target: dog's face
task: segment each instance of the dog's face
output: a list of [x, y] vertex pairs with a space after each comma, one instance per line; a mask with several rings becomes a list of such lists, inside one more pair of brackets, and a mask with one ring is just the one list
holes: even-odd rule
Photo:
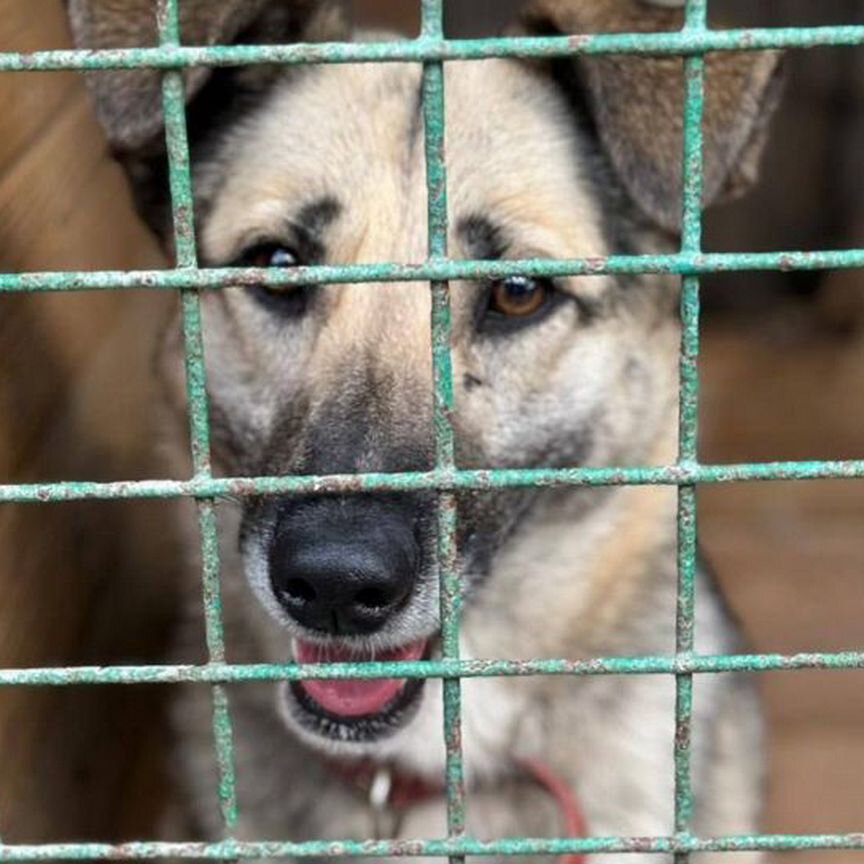
[[[285, 289], [235, 289], [205, 300], [205, 332], [220, 447], [235, 472], [264, 475], [420, 471], [434, 467], [429, 285], [366, 284]], [[457, 463], [464, 467], [517, 467], [651, 462], [668, 432], [674, 397], [674, 292], [657, 285], [590, 277], [452, 284], [452, 343]], [[424, 260], [427, 226], [419, 67], [401, 65], [314, 69], [276, 89], [225, 143], [200, 179], [217, 183], [202, 234], [202, 252], [208, 264], [280, 265]], [[438, 619], [434, 494], [372, 495], [351, 498], [263, 499], [247, 507], [241, 540], [246, 571], [261, 600], [296, 637], [301, 659], [365, 657], [418, 658], [434, 650]], [[596, 175], [572, 154], [586, 151], [562, 94], [541, 74], [512, 61], [454, 64], [446, 73], [451, 255], [463, 259], [602, 256], [612, 250]], [[523, 523], [545, 499], [528, 491], [459, 497], [459, 570], [467, 592], [501, 590], [493, 572], [503, 550], [518, 554]], [[385, 734], [419, 694], [415, 686], [397, 692], [395, 683], [298, 684], [294, 715], [337, 737]]]
[[[668, 248], [678, 209], [681, 75], [679, 61], [611, 60], [553, 75], [549, 68], [507, 60], [449, 64], [445, 75], [450, 257], [472, 259], [575, 258]], [[655, 464], [673, 458], [676, 396], [676, 287], [668, 278], [587, 276], [552, 280], [521, 278], [451, 285], [455, 449], [460, 468]], [[203, 303], [216, 452], [225, 470], [237, 475], [328, 474], [423, 471], [434, 467], [429, 287], [421, 283], [273, 288], [243, 286], [206, 296]], [[421, 70], [414, 64], [316, 67], [279, 76], [205, 134], [195, 171], [201, 258], [209, 266], [250, 265], [265, 267], [425, 260], [427, 233]], [[239, 538], [245, 572], [262, 603], [292, 638], [297, 660], [416, 659], [435, 654], [439, 624], [435, 494], [369, 494], [352, 497], [267, 498], [246, 504]], [[598, 572], [588, 551], [614, 519], [604, 512], [613, 496], [635, 500], [631, 489], [605, 495], [511, 490], [458, 496], [458, 572], [465, 590], [464, 641], [467, 655], [525, 657], [571, 654], [574, 629], [598, 592]], [[282, 692], [284, 715], [309, 740], [383, 749], [438, 720], [421, 682], [298, 682]], [[746, 174], [757, 136], [756, 121], [775, 63], [761, 55], [718, 64], [708, 96], [706, 185], [712, 198]], [[588, 4], [574, 1], [544, 3], [529, 17], [535, 29], [668, 29], [675, 17], [626, 2]], [[607, 6], [617, 11], [605, 22], [594, 17]], [[309, 3], [304, 24], [321, 14]]]

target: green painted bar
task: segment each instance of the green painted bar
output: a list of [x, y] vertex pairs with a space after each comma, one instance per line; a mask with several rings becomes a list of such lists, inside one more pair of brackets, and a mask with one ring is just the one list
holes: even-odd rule
[[[462, 585], [457, 566], [456, 528], [456, 504], [452, 493], [442, 493], [439, 500], [437, 549], [440, 585], [441, 649], [443, 662], [459, 664], [460, 659], [459, 633], [462, 601]], [[452, 839], [463, 835], [465, 828], [465, 789], [462, 748], [461, 715], [461, 684], [460, 675], [443, 676], [443, 724], [446, 759], [445, 770], [445, 785], [447, 802], [448, 836]], [[450, 857], [454, 864], [461, 859]]]
[[864, 24], [839, 26], [732, 29], [689, 33], [685, 32], [588, 34], [569, 37], [501, 37], [475, 40], [430, 38], [423, 35], [418, 39], [387, 42], [294, 44], [289, 45], [152, 47], [100, 50], [50, 50], [27, 53], [0, 52], [0, 72], [140, 68], [176, 69], [197, 66], [239, 66], [269, 63], [286, 64], [412, 62], [458, 60], [480, 60], [495, 57], [557, 57], [581, 54], [690, 55], [716, 51], [741, 51], [828, 46], [854, 46], [864, 44]]
[[459, 856], [504, 856], [637, 853], [654, 854], [713, 852], [838, 850], [864, 850], [864, 833], [832, 834], [731, 835], [711, 838], [689, 837], [605, 837], [544, 839], [540, 838], [515, 838], [484, 842], [470, 838], [386, 841], [327, 840], [302, 842], [244, 842], [229, 840], [217, 843], [136, 842], [118, 845], [83, 843], [32, 845], [0, 845], [0, 861], [107, 860], [138, 860], [170, 858], [207, 860], [281, 858], [321, 858]]
[[[163, 84], [163, 105], [169, 161], [169, 183], [171, 195], [175, 253], [178, 267], [194, 269], [198, 266], [194, 235], [192, 197], [182, 78], [178, 72], [166, 72]], [[197, 475], [206, 476], [210, 472], [209, 431], [207, 412], [206, 375], [204, 366], [202, 328], [199, 289], [193, 285], [181, 289], [186, 393], [189, 406], [191, 449], [194, 469]]]
[[[445, 157], [444, 82], [442, 63], [431, 63], [424, 66], [422, 90], [424, 120], [428, 226], [428, 254], [430, 261], [446, 260], [448, 247], [447, 197]], [[452, 426], [453, 392], [450, 346], [451, 321], [449, 287], [447, 279], [438, 279], [431, 282], [432, 300], [431, 324], [433, 373], [433, 418], [436, 449], [436, 465], [439, 469], [452, 467], [454, 456], [453, 430]], [[422, 9], [424, 33], [435, 29], [435, 15], [443, 16], [440, 0], [424, 0]]]
[[864, 268], [864, 248], [832, 251], [753, 253], [717, 253], [617, 256], [577, 259], [530, 259], [491, 261], [445, 260], [416, 264], [381, 263], [338, 266], [315, 266], [278, 270], [239, 268], [132, 271], [91, 271], [0, 274], [0, 292], [111, 290], [174, 290], [194, 287], [208, 290], [259, 285], [277, 286], [379, 282], [414, 282], [498, 279], [516, 275], [549, 277], [657, 274], [692, 275], [752, 271], [804, 271]]
[[[198, 268], [194, 220], [194, 203], [182, 73], [178, 70], [167, 70], [162, 78], [162, 102], [165, 130], [175, 258], [178, 269]], [[210, 450], [209, 405], [206, 383], [200, 289], [194, 286], [181, 289], [182, 320], [187, 406], [190, 428], [190, 447], [195, 478], [206, 481], [212, 477]], [[202, 596], [208, 657], [210, 662], [225, 663], [224, 631], [222, 620], [219, 547], [214, 502], [212, 498], [197, 500], [201, 552]], [[222, 685], [214, 684], [212, 690], [212, 723], [219, 778], [218, 798], [226, 830], [230, 832], [236, 825], [238, 816], [233, 748], [233, 737], [227, 694]], [[158, 0], [156, 11], [160, 47], [178, 47], [180, 42], [179, 0]]]
[[[225, 645], [222, 612], [219, 547], [214, 502], [212, 497], [198, 501], [202, 562], [202, 597], [204, 609], [205, 633], [209, 663], [225, 664]], [[212, 686], [212, 724], [219, 779], [218, 798], [226, 830], [230, 833], [236, 826], [238, 818], [232, 724], [228, 695], [223, 685], [217, 683]]]
[[[448, 226], [444, 66], [441, 61], [426, 61], [423, 66], [422, 89], [427, 199], [428, 258], [432, 261], [445, 260], [448, 252]], [[433, 426], [435, 445], [435, 466], [440, 472], [454, 468], [454, 436], [453, 427], [454, 395], [452, 379], [450, 287], [446, 280], [432, 280], [431, 330], [433, 385]], [[439, 491], [437, 509], [437, 556], [439, 572], [439, 601], [441, 628], [441, 650], [444, 661], [458, 661], [461, 596], [461, 582], [457, 567], [456, 530], [456, 502], [452, 492]], [[442, 680], [443, 698], [443, 731], [445, 747], [445, 785], [448, 839], [463, 837], [465, 828], [465, 789], [461, 740], [461, 683], [459, 677], [446, 677]], [[443, 0], [421, 0], [421, 32], [423, 37], [433, 40], [442, 40], [444, 21]], [[450, 864], [460, 864], [464, 858], [450, 855]]]
[[441, 491], [484, 490], [507, 488], [581, 486], [674, 485], [807, 480], [864, 480], [864, 460], [844, 461], [825, 461], [653, 466], [469, 470], [346, 475], [192, 479], [187, 481], [165, 479], [159, 480], [104, 482], [80, 481], [0, 485], [0, 503], [23, 503], [44, 504], [83, 500], [172, 499], [188, 497], [238, 500], [249, 497], [278, 495], [363, 494], [380, 491], [437, 490]]
[[[682, 158], [682, 223], [681, 254], [697, 254], [701, 253], [702, 217], [703, 134], [705, 60], [703, 56], [692, 56], [684, 61], [683, 147]], [[682, 278], [681, 302], [681, 340], [679, 356], [679, 424], [678, 465], [696, 462], [698, 446], [699, 375], [698, 370], [700, 276], [687, 275]], [[678, 487], [677, 529], [676, 656], [689, 657], [694, 649], [695, 585], [697, 570], [697, 522], [696, 487], [691, 484]], [[693, 696], [693, 677], [691, 672], [680, 672], [675, 676], [674, 793], [674, 828], [678, 838], [689, 836], [693, 813], [693, 797], [691, 763]], [[686, 0], [684, 33], [704, 34], [707, 21], [707, 0]], [[675, 864], [690, 864], [689, 850], [679, 850], [674, 855]]]
[[334, 283], [441, 281], [496, 279], [517, 275], [549, 277], [657, 274], [692, 275], [752, 271], [803, 271], [864, 268], [864, 248], [833, 251], [759, 253], [713, 253], [642, 256], [616, 256], [581, 259], [533, 259], [486, 261], [432, 261], [422, 264], [377, 263], [360, 265], [299, 267], [288, 270], [267, 270], [239, 268], [137, 271], [95, 271], [0, 274], [0, 292], [156, 289], [171, 290], [187, 287], [210, 289], [264, 285], [272, 287]]
[[540, 659], [519, 661], [505, 660], [433, 660], [410, 662], [378, 662], [311, 664], [229, 664], [87, 667], [0, 669], [0, 687], [31, 686], [81, 686], [174, 684], [178, 683], [227, 684], [332, 678], [467, 678], [555, 676], [719, 674], [738, 671], [769, 672], [811, 670], [864, 670], [864, 651], [827, 653], [653, 656], [591, 658], [582, 660]]

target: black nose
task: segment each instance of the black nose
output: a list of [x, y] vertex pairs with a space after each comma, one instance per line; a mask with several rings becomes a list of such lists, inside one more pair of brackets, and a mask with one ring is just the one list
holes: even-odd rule
[[271, 584], [278, 601], [290, 616], [309, 629], [339, 635], [360, 635], [375, 632], [403, 605], [411, 593], [417, 577], [419, 550], [410, 508], [364, 500], [324, 499], [305, 503], [283, 512], [277, 523], [269, 559]]

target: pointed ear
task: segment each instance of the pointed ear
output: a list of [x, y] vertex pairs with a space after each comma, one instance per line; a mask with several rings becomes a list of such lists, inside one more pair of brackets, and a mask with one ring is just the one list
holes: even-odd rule
[[[339, 0], [184, 0], [180, 4], [182, 41], [184, 45], [260, 44], [345, 38], [347, 27]], [[89, 76], [98, 114], [113, 146], [119, 152], [132, 155], [140, 148], [152, 149], [162, 131], [161, 70], [136, 69], [99, 72]], [[156, 46], [158, 42], [154, 0], [69, 0], [69, 15], [76, 46], [87, 49], [101, 49]], [[192, 101], [211, 76], [211, 70], [203, 66], [184, 70], [187, 103]], [[261, 85], [267, 72], [261, 66], [243, 70], [243, 76]]]
[[[600, 144], [627, 193], [646, 216], [661, 227], [674, 231], [680, 230], [684, 82], [683, 59], [676, 57], [611, 55], [579, 56], [573, 62], [568, 86], [580, 87]], [[707, 55], [705, 84], [703, 205], [741, 194], [755, 181], [768, 123], [779, 96], [779, 55], [775, 52], [720, 52]], [[523, 15], [522, 32], [547, 35], [617, 32], [651, 32], [679, 30], [684, 22], [681, 11], [667, 7], [682, 4], [665, 0], [535, 0]]]

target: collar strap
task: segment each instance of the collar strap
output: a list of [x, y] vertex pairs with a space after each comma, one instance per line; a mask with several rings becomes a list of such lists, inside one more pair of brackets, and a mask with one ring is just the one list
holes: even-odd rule
[[[442, 796], [445, 790], [443, 784], [428, 781], [418, 775], [395, 771], [387, 767], [379, 766], [367, 761], [352, 763], [330, 762], [333, 772], [358, 789], [368, 800], [373, 810], [380, 812], [386, 809], [401, 811]], [[573, 791], [567, 783], [542, 762], [530, 759], [516, 759], [516, 765], [555, 801], [562, 819], [567, 838], [585, 837], [588, 832], [584, 814]], [[585, 856], [580, 854], [566, 854], [558, 857], [557, 864], [585, 864]]]
[[[532, 759], [520, 759], [516, 762], [529, 776], [555, 800], [564, 823], [567, 838], [585, 837], [589, 833], [585, 816], [571, 787], [545, 764]], [[585, 856], [581, 854], [565, 854], [558, 857], [558, 864], [585, 864]]]

